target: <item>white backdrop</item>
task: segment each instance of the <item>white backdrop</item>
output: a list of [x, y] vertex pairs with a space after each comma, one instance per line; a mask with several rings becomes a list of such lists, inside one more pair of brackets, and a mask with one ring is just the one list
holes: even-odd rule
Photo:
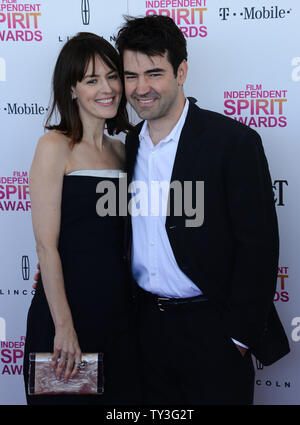
[[[300, 270], [298, 258], [300, 234], [297, 218], [300, 214], [300, 205], [298, 193], [299, 172], [300, 95], [300, 4], [298, 0], [242, 0], [238, 2], [233, 0], [65, 0], [0, 0], [0, 240], [0, 405], [25, 405], [22, 372], [22, 359], [27, 311], [33, 294], [32, 285], [37, 259], [32, 231], [28, 190], [28, 173], [37, 141], [42, 133], [50, 97], [50, 87], [53, 68], [58, 53], [64, 42], [79, 31], [95, 32], [110, 41], [123, 21], [123, 15], [170, 14], [187, 38], [189, 54], [189, 74], [184, 93], [195, 98], [199, 106], [217, 111], [242, 121], [258, 131], [262, 138], [270, 168], [280, 229], [281, 247], [275, 303], [290, 340], [291, 353], [274, 365], [262, 368], [254, 359], [256, 370], [255, 404], [300, 404], [300, 371], [298, 365], [300, 344], [300, 292], [298, 285]], [[137, 118], [131, 110], [130, 116], [136, 123]], [[255, 280], [256, 273], [254, 269], [249, 271]]]

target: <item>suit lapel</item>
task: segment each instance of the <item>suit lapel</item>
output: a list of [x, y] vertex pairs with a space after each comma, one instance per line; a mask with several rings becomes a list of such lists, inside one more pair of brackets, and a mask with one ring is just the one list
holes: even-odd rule
[[199, 133], [204, 127], [204, 123], [201, 122], [201, 110], [197, 106], [190, 102], [189, 108], [185, 123], [182, 130], [178, 144], [177, 151], [175, 157], [171, 178], [171, 182], [175, 180], [184, 181], [186, 176], [190, 176], [193, 174], [193, 170], [191, 167], [191, 161], [194, 157], [196, 152], [201, 146], [201, 142], [199, 139]]
[[[137, 154], [140, 142], [139, 139], [139, 134], [143, 125], [143, 122], [141, 122], [127, 135], [125, 144], [126, 158], [127, 186], [129, 186], [132, 181]], [[124, 250], [128, 263], [131, 270], [131, 260], [132, 238], [131, 217], [128, 212], [125, 218]], [[127, 205], [128, 207], [131, 197], [131, 193], [127, 193]], [[132, 282], [132, 290], [135, 294], [136, 286], [134, 282]]]
[[140, 142], [139, 139], [139, 134], [143, 125], [144, 121], [143, 121], [137, 125], [132, 132], [128, 134], [126, 141], [126, 167], [128, 183], [129, 184], [131, 183], [134, 171], [135, 164], [138, 150]]
[[[192, 103], [190, 102], [189, 108], [185, 123], [182, 130], [178, 144], [177, 150], [175, 158], [170, 183], [177, 181], [184, 183], [184, 181], [193, 181], [195, 178], [194, 160], [198, 160], [197, 152], [202, 146], [200, 136], [202, 131], [204, 131], [205, 124], [202, 119], [201, 109]], [[166, 228], [170, 227], [174, 222], [178, 220], [180, 221], [182, 217], [172, 217], [172, 207], [171, 210], [171, 214], [166, 219]]]

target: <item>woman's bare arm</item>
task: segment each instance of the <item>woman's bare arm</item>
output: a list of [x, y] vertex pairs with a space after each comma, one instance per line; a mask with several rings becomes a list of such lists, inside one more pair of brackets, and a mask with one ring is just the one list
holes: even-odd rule
[[65, 380], [76, 375], [77, 371], [74, 367], [74, 362], [81, 362], [81, 353], [73, 323], [71, 312], [66, 297], [61, 261], [58, 250], [58, 244], [61, 214], [61, 200], [63, 180], [67, 159], [70, 153], [70, 149], [64, 137], [52, 132], [45, 135], [39, 140], [30, 172], [30, 189], [33, 229], [36, 241], [37, 254], [39, 259], [45, 292], [55, 327], [54, 352], [52, 367], [56, 367], [57, 361], [60, 357], [56, 370], [56, 377], [60, 377], [65, 366], [67, 366], [64, 376]]

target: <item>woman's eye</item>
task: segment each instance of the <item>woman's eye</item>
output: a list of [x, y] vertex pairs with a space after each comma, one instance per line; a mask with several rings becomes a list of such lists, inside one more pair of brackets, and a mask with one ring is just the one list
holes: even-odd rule
[[88, 80], [87, 83], [88, 84], [90, 84], [91, 85], [96, 83], [98, 81], [95, 79], [90, 79], [92, 80]]
[[113, 74], [109, 76], [109, 79], [118, 79], [118, 74]]

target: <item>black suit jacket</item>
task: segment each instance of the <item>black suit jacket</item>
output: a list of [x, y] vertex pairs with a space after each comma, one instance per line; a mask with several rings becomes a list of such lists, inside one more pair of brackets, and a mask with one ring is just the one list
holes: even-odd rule
[[[197, 285], [208, 298], [222, 309], [228, 335], [249, 346], [252, 351], [263, 364], [270, 364], [289, 352], [288, 342], [273, 303], [276, 286], [279, 248], [278, 227], [271, 181], [267, 162], [259, 135], [252, 129], [236, 121], [217, 113], [201, 109], [190, 103], [187, 117], [180, 138], [173, 168], [171, 181], [204, 181], [204, 223], [199, 227], [186, 227], [186, 220], [191, 218], [186, 216], [184, 210], [181, 216], [174, 215], [171, 202], [170, 214], [166, 220], [166, 231], [179, 268]], [[127, 136], [126, 145], [128, 184], [132, 179], [139, 143], [138, 136], [143, 123], [139, 123]], [[130, 217], [127, 222], [126, 248], [130, 247], [131, 233]]]

